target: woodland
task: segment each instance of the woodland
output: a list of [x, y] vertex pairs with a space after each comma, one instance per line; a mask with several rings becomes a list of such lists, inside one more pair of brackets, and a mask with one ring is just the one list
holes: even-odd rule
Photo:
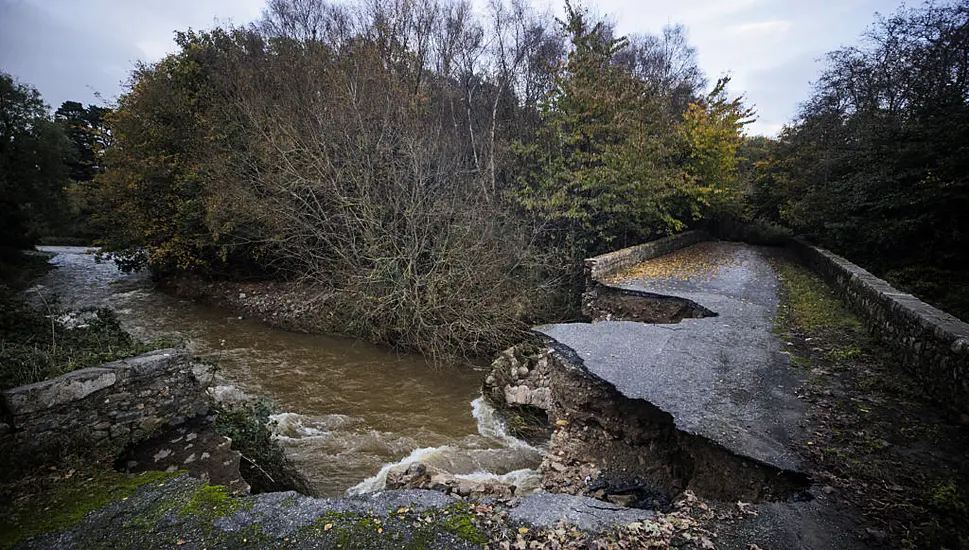
[[781, 244], [793, 235], [805, 236], [963, 319], [969, 319], [969, 3], [933, 2], [877, 17], [857, 43], [826, 54], [811, 96], [777, 137], [750, 136], [745, 129], [757, 112], [729, 91], [729, 78], [710, 79], [700, 70], [685, 27], [670, 25], [659, 34], [618, 35], [611, 23], [570, 2], [559, 20], [521, 0], [494, 0], [482, 12], [459, 0], [367, 0], [351, 6], [319, 0], [269, 0], [259, 22], [177, 33], [178, 51], [156, 62], [137, 64], [117, 102], [98, 106], [67, 102], [52, 112], [34, 87], [0, 74], [0, 237], [4, 261], [35, 243], [96, 244], [124, 269], [150, 269], [159, 279], [185, 273], [199, 278], [289, 282], [329, 293], [346, 334], [431, 355], [483, 356], [515, 343], [534, 323], [575, 317], [586, 257], [694, 228], [757, 244]]

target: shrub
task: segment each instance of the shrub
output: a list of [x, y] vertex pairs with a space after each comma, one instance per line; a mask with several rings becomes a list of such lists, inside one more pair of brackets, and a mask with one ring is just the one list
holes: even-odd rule
[[46, 380], [74, 370], [97, 366], [103, 363], [138, 355], [156, 349], [173, 346], [177, 343], [168, 339], [141, 343], [123, 329], [115, 313], [105, 308], [71, 312], [60, 309], [55, 302], [43, 310], [33, 308], [21, 299], [0, 299], [0, 388], [8, 388]]
[[297, 470], [273, 436], [274, 421], [269, 417], [277, 412], [272, 400], [263, 398], [240, 401], [233, 403], [220, 403], [214, 407], [216, 414], [214, 425], [216, 432], [232, 440], [232, 449], [240, 452], [243, 458], [240, 467], [243, 478], [248, 482], [254, 493], [293, 490], [303, 494], [312, 495], [313, 491], [308, 482]]

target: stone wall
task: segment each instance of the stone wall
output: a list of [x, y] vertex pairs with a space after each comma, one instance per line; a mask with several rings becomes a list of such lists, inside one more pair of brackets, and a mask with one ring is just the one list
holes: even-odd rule
[[115, 452], [130, 443], [142, 440], [158, 427], [180, 423], [207, 410], [205, 391], [212, 379], [212, 367], [195, 363], [188, 352], [175, 349], [161, 349], [139, 356], [71, 372], [54, 379], [2, 391], [3, 422], [0, 426], [0, 442], [6, 453], [20, 457], [46, 458], [50, 455], [95, 448]]
[[585, 271], [588, 282], [598, 281], [625, 268], [633, 266], [639, 263], [703, 241], [710, 240], [710, 235], [703, 231], [689, 231], [677, 235], [660, 239], [643, 244], [623, 249], [585, 260]]
[[856, 310], [874, 333], [895, 350], [900, 364], [919, 381], [928, 394], [947, 407], [963, 413], [969, 412], [969, 324], [893, 287], [862, 268], [826, 250], [818, 248], [797, 238], [790, 245], [805, 264], [835, 288], [852, 308]]

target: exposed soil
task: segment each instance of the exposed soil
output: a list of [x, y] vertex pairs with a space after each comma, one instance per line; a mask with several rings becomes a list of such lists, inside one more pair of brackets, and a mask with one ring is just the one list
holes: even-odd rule
[[161, 289], [176, 296], [231, 311], [238, 315], [260, 320], [272, 327], [295, 332], [316, 333], [340, 332], [337, 317], [329, 305], [334, 295], [330, 289], [285, 282], [243, 282], [223, 280], [206, 280], [188, 274], [167, 278], [161, 282]]
[[626, 398], [608, 383], [593, 376], [582, 366], [580, 359], [566, 350], [527, 346], [505, 352], [495, 363], [485, 389], [487, 397], [503, 407], [536, 406], [547, 411], [554, 428], [542, 467], [544, 487], [550, 491], [590, 496], [629, 506], [665, 510], [687, 489], [701, 497], [720, 500], [756, 502], [789, 498], [805, 489], [809, 481], [803, 475], [778, 469], [732, 453], [707, 440], [677, 430], [672, 417], [646, 401]]
[[947, 411], [946, 405], [933, 403], [918, 390], [918, 384], [901, 370], [888, 347], [869, 336], [860, 322], [816, 276], [781, 255], [773, 263], [784, 284], [784, 302], [777, 329], [788, 343], [793, 362], [808, 374], [808, 382], [801, 392], [810, 405], [811, 438], [801, 444], [802, 453], [815, 465], [812, 474], [826, 498], [860, 509], [867, 525], [862, 535], [873, 545], [898, 548], [969, 548], [969, 466], [965, 459], [969, 446], [969, 419]]
[[717, 316], [717, 314], [692, 301], [680, 298], [665, 296], [634, 290], [611, 287], [595, 283], [595, 286], [583, 295], [583, 313], [594, 322], [605, 321], [634, 321], [653, 324], [669, 324], [678, 323], [686, 318], [701, 318]]

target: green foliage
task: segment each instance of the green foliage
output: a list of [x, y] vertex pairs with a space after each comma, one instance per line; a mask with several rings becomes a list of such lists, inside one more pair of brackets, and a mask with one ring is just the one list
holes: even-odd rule
[[586, 13], [567, 4], [567, 18], [559, 23], [572, 41], [568, 60], [557, 73], [553, 91], [541, 109], [543, 124], [537, 138], [516, 148], [530, 170], [523, 174], [515, 197], [528, 210], [565, 233], [565, 248], [578, 248], [579, 254], [588, 255], [637, 243], [656, 236], [681, 231], [712, 208], [723, 208], [734, 199], [737, 176], [736, 151], [740, 143], [742, 128], [750, 114], [738, 99], [730, 100], [725, 95], [726, 78], [720, 81], [708, 96], [695, 98], [682, 113], [677, 112], [666, 91], [619, 62], [628, 40], [611, 38], [611, 30], [602, 23], [591, 23]]
[[953, 481], [949, 480], [944, 482], [939, 482], [930, 489], [927, 493], [927, 500], [929, 504], [941, 512], [954, 517], [961, 517], [965, 518], [969, 512], [969, 506], [963, 498], [959, 489]]
[[139, 65], [132, 76], [129, 92], [121, 97], [117, 108], [104, 116], [111, 133], [111, 146], [103, 153], [103, 161], [109, 169], [97, 175], [92, 183], [83, 187], [86, 200], [94, 206], [94, 225], [102, 237], [106, 252], [127, 256], [137, 255], [140, 249], [145, 249], [147, 261], [160, 270], [199, 269], [218, 259], [219, 252], [205, 223], [204, 194], [198, 157], [207, 151], [205, 128], [202, 121], [210, 104], [208, 74], [214, 68], [203, 59], [210, 51], [204, 48], [202, 38], [192, 33], [178, 35], [183, 53], [169, 56], [154, 65]]
[[33, 244], [38, 238], [51, 232], [51, 227], [62, 217], [66, 203], [64, 188], [68, 182], [68, 168], [66, 162], [72, 159], [74, 152], [60, 125], [51, 120], [47, 107], [36, 89], [16, 81], [7, 73], [0, 73], [0, 247], [22, 248]]
[[240, 467], [243, 477], [251, 485], [253, 492], [262, 492], [294, 490], [304, 494], [312, 494], [312, 489], [285, 454], [282, 448], [273, 438], [273, 427], [276, 423], [270, 417], [278, 411], [271, 399], [261, 398], [230, 404], [221, 404], [215, 408], [216, 416], [214, 427], [216, 432], [232, 440], [232, 449], [240, 452], [243, 457]]
[[50, 232], [40, 242], [46, 244], [73, 245], [83, 246], [91, 244], [98, 236], [89, 220], [94, 214], [93, 205], [89, 203], [85, 189], [96, 176], [104, 171], [103, 154], [110, 141], [110, 135], [104, 120], [110, 109], [93, 105], [85, 107], [78, 102], [68, 101], [62, 104], [54, 114], [54, 120], [62, 129], [72, 146], [71, 158], [66, 159], [70, 181], [66, 187], [65, 202], [60, 217], [51, 223]]
[[124, 330], [114, 312], [106, 308], [69, 311], [59, 306], [56, 296], [31, 295], [32, 303], [22, 294], [37, 278], [53, 268], [48, 262], [49, 255], [19, 252], [0, 255], [0, 388], [8, 388], [49, 379], [74, 370], [97, 366], [103, 363], [141, 354], [156, 349], [175, 346], [177, 342], [170, 340], [159, 340], [141, 343]]
[[107, 108], [91, 105], [85, 108], [80, 102], [66, 101], [54, 112], [54, 118], [62, 127], [76, 150], [76, 156], [70, 164], [70, 178], [76, 182], [87, 182], [103, 171], [102, 156], [110, 138], [105, 123], [105, 117], [111, 112]]
[[[383, 10], [350, 9], [360, 22], [351, 26], [324, 2], [302, 7], [315, 15], [294, 21], [289, 0], [278, 0], [259, 27], [179, 34], [179, 51], [154, 64], [138, 66], [116, 110], [106, 116], [112, 140], [102, 159], [107, 169], [84, 188], [108, 253], [124, 267], [150, 267], [162, 276], [176, 270], [210, 276], [290, 277], [316, 286], [328, 299], [327, 324], [343, 333], [434, 355], [482, 356], [507, 347], [524, 337], [531, 324], [561, 319], [577, 300], [583, 256], [683, 229], [730, 199], [738, 170], [734, 156], [745, 113], [739, 101], [726, 98], [722, 83], [704, 98], [696, 95], [703, 81], [682, 30], [669, 30], [655, 41], [614, 39], [608, 25], [591, 23], [574, 8], [563, 25], [572, 40], [566, 60], [560, 40], [523, 4], [490, 3], [488, 10], [518, 10], [478, 20], [457, 5], [440, 10], [400, 3]], [[661, 54], [675, 52], [686, 69], [677, 75]]]
[[58, 307], [54, 301], [41, 308], [32, 307], [21, 300], [8, 298], [0, 301], [0, 388], [9, 388], [49, 379], [74, 370], [97, 366], [104, 363], [137, 355], [153, 350], [174, 345], [173, 341], [161, 340], [146, 343], [135, 340], [122, 327], [114, 312], [106, 308], [68, 312]]
[[525, 208], [565, 231], [568, 246], [579, 248], [582, 254], [622, 245], [655, 234], [676, 231], [684, 226], [675, 209], [677, 173], [665, 166], [673, 135], [672, 122], [654, 96], [644, 93], [646, 84], [623, 67], [614, 64], [614, 58], [627, 44], [626, 39], [613, 39], [602, 23], [591, 24], [585, 12], [567, 5], [567, 19], [559, 23], [572, 41], [567, 64], [556, 75], [555, 88], [541, 110], [544, 124], [536, 140], [519, 146], [519, 152], [533, 171], [522, 176], [516, 196]]
[[[858, 45], [831, 52], [811, 100], [805, 104], [797, 120], [767, 147], [766, 159], [758, 162], [750, 198], [755, 216], [782, 223], [880, 274], [921, 271], [932, 280], [931, 269], [957, 273], [969, 271], [969, 177], [966, 168], [969, 164], [969, 68], [964, 61], [969, 52], [969, 12], [962, 1], [930, 2], [919, 8], [903, 8], [891, 16], [879, 18]], [[962, 317], [969, 316], [962, 285], [931, 289], [912, 277], [896, 277], [903, 285]]]

